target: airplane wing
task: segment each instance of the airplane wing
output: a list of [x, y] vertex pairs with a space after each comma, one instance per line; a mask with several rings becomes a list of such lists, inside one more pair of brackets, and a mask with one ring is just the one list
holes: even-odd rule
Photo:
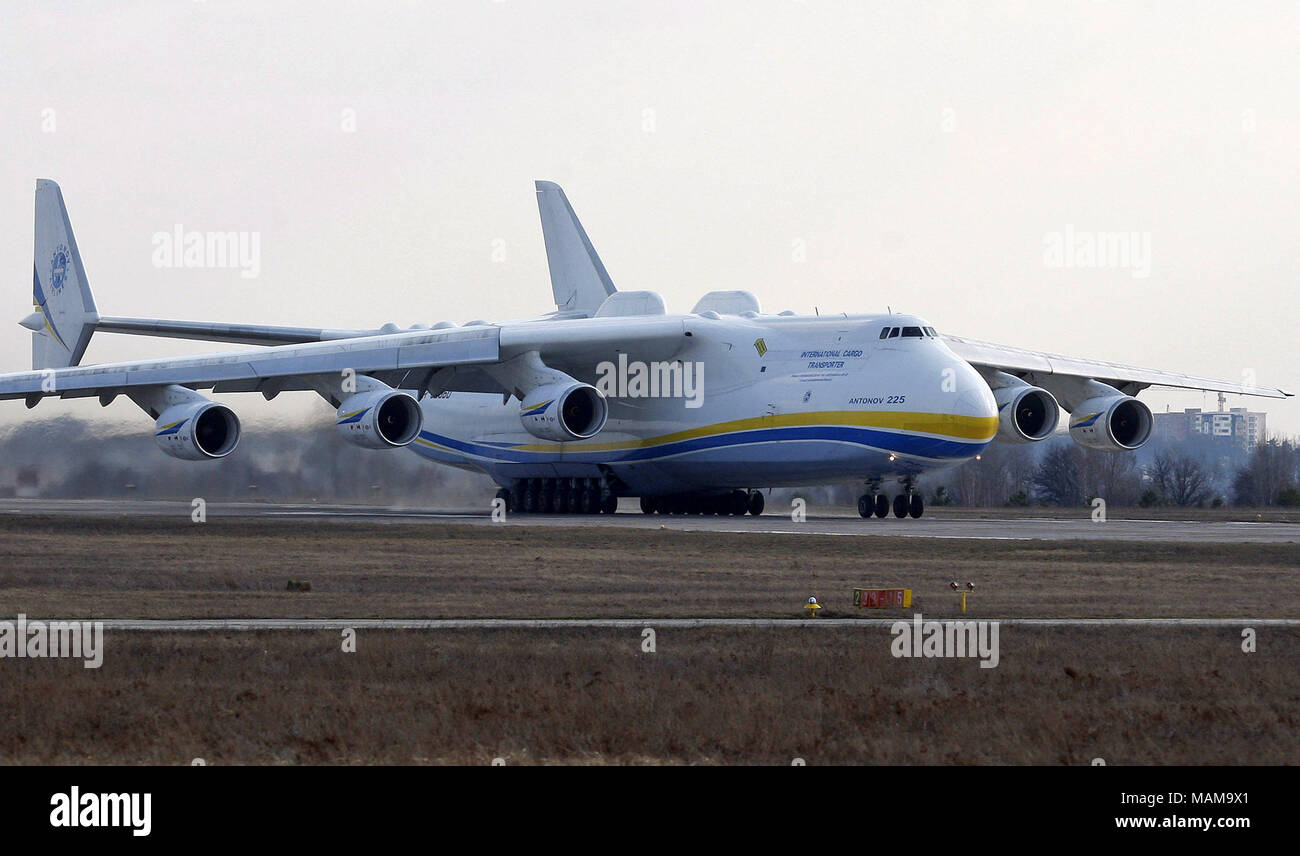
[[640, 359], [668, 359], [685, 344], [682, 319], [639, 319], [632, 325], [580, 319], [498, 325], [481, 324], [449, 329], [408, 331], [395, 334], [277, 346], [196, 356], [46, 369], [0, 375], [0, 399], [25, 398], [30, 408], [47, 395], [70, 398], [98, 396], [105, 402], [132, 389], [173, 385], [224, 392], [260, 391], [269, 398], [282, 391], [314, 389], [313, 377], [349, 371], [377, 378], [393, 387], [421, 391], [511, 392], [482, 367], [492, 367], [535, 351], [546, 366], [581, 378], [595, 375], [597, 364], [614, 353], [635, 351]]
[[390, 330], [342, 330], [249, 324], [216, 323], [139, 318], [99, 316], [92, 321], [94, 332], [101, 332], [254, 345], [296, 344], [375, 335], [382, 332], [399, 332], [396, 327]]
[[995, 369], [1014, 374], [1054, 375], [1092, 379], [1113, 386], [1126, 394], [1133, 395], [1150, 386], [1170, 387], [1278, 398], [1291, 397], [1292, 393], [1279, 389], [1218, 380], [1179, 373], [1094, 360], [1087, 360], [1051, 353], [995, 344], [944, 334], [943, 339], [952, 351], [973, 365]]

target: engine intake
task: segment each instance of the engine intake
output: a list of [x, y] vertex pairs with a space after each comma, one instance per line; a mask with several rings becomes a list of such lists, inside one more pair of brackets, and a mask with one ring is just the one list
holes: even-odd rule
[[181, 460], [206, 460], [222, 458], [234, 451], [239, 441], [241, 431], [239, 419], [229, 407], [209, 401], [200, 401], [175, 405], [163, 411], [157, 419], [155, 427], [155, 440], [163, 451]]
[[1153, 423], [1151, 412], [1145, 404], [1133, 397], [1120, 395], [1112, 397], [1089, 399], [1078, 405], [1071, 414], [1070, 433], [1074, 440], [1085, 447], [1111, 451], [1127, 451], [1136, 450], [1146, 443], [1150, 436]]
[[999, 410], [998, 440], [1021, 443], [1041, 441], [1051, 436], [1057, 428], [1060, 413], [1059, 406], [1054, 396], [1045, 389], [1022, 384], [1014, 386], [1004, 386], [993, 391]]
[[386, 449], [406, 446], [416, 439], [422, 426], [422, 414], [418, 401], [409, 393], [397, 390], [385, 389], [356, 394], [344, 400], [338, 409], [336, 426], [343, 438], [354, 444], [368, 449]]
[[608, 405], [604, 396], [593, 386], [576, 382], [571, 384], [555, 383], [537, 387], [525, 396], [520, 408], [520, 419], [525, 429], [534, 436], [544, 439], [563, 441], [587, 439], [602, 431], [608, 417]]

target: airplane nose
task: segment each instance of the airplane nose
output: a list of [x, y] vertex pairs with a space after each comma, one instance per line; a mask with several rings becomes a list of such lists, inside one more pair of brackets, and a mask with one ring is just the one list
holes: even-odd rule
[[963, 417], [971, 423], [972, 427], [982, 426], [987, 429], [987, 436], [991, 437], [996, 431], [998, 408], [993, 392], [980, 374], [968, 363], [958, 358], [952, 367], [955, 375], [955, 397], [952, 410], [953, 415]]

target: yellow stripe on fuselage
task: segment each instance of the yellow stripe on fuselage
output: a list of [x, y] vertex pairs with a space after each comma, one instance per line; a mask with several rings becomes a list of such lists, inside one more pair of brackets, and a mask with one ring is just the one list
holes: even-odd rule
[[[977, 417], [948, 414], [900, 412], [823, 411], [804, 413], [780, 414], [729, 421], [648, 438], [611, 443], [581, 444], [580, 451], [619, 451], [656, 446], [713, 435], [768, 428], [825, 425], [881, 428], [943, 436], [986, 443], [997, 433], [998, 417]], [[556, 442], [512, 446], [508, 448], [519, 451], [552, 451], [576, 444]]]

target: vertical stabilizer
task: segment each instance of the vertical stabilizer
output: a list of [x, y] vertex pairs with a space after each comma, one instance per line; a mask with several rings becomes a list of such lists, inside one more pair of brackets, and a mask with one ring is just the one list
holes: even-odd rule
[[535, 183], [554, 298], [558, 310], [592, 316], [608, 296], [617, 290], [560, 186], [547, 180]]
[[98, 319], [96, 309], [59, 186], [52, 180], [38, 179], [35, 194], [35, 223], [33, 299], [36, 312], [22, 323], [33, 331], [33, 369], [58, 368], [77, 365], [84, 354]]

